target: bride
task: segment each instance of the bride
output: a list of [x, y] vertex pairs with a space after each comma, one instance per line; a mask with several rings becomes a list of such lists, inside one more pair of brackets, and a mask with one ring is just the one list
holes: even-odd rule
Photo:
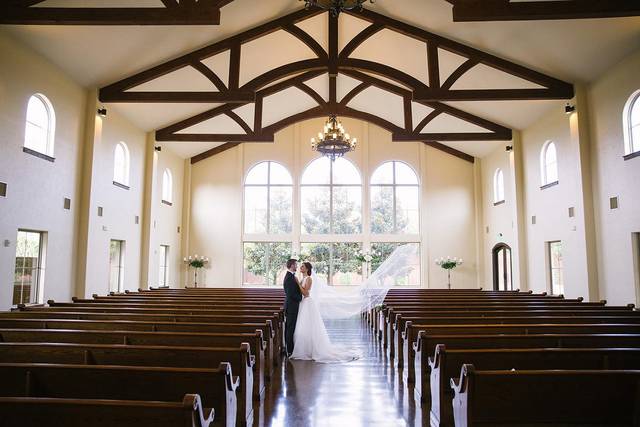
[[300, 304], [294, 335], [294, 349], [290, 359], [309, 360], [324, 363], [346, 362], [358, 359], [359, 355], [356, 351], [337, 345], [332, 344], [326, 330], [320, 310], [313, 296], [316, 294], [314, 284], [319, 288], [322, 284], [317, 276], [313, 274], [313, 268], [310, 262], [305, 262], [299, 267], [304, 279], [298, 284], [304, 297]]

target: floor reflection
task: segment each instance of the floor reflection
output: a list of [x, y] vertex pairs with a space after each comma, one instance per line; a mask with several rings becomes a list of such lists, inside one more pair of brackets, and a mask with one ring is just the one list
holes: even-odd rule
[[304, 426], [314, 427], [337, 426], [422, 426], [420, 410], [415, 408], [412, 389], [407, 389], [401, 381], [401, 377], [391, 365], [384, 351], [368, 329], [358, 318], [354, 320], [329, 322], [327, 328], [333, 342], [356, 348], [363, 356], [359, 360], [342, 364], [321, 364], [305, 361], [287, 361], [279, 369], [267, 390], [267, 394], [256, 412], [254, 427], [281, 427]]

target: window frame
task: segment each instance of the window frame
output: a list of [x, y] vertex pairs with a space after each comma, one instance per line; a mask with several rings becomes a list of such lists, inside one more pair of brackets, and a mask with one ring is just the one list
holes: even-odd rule
[[[17, 237], [21, 232], [23, 233], [38, 234], [39, 238], [38, 255], [38, 260], [37, 267], [31, 269], [36, 271], [35, 278], [35, 287], [30, 292], [30, 296], [35, 294], [35, 298], [30, 298], [30, 301], [26, 302], [21, 302], [20, 304], [43, 304], [44, 286], [46, 263], [46, 257], [47, 233], [42, 231], [27, 229], [17, 229]], [[17, 254], [19, 237], [16, 238], [16, 252], [14, 255], [14, 278], [17, 267]], [[18, 304], [13, 304], [13, 300], [15, 299], [15, 278], [13, 282], [12, 299], [12, 307], [17, 307]], [[23, 265], [22, 269], [23, 273], [25, 269]], [[22, 291], [23, 285], [21, 288], [21, 293]]]
[[[540, 153], [540, 163], [541, 185], [541, 189], [549, 188], [550, 187], [559, 184], [558, 150], [557, 145], [553, 140], [549, 140], [544, 143]], [[555, 170], [556, 179], [553, 181], [549, 180], [549, 164], [547, 158], [548, 153], [551, 146], [552, 146], [556, 153]]]
[[635, 124], [633, 123], [632, 118], [633, 113], [636, 108], [640, 109], [640, 89], [632, 93], [625, 104], [623, 112], [623, 123], [624, 145], [624, 160], [628, 160], [640, 156], [640, 140], [635, 141], [633, 137], [633, 129], [640, 126], [640, 122]]
[[[121, 188], [126, 189], [130, 189], [130, 151], [126, 143], [120, 140], [115, 146], [114, 151], [113, 184]], [[116, 160], [117, 153], [119, 148], [122, 149], [124, 158], [124, 163], [120, 172], [123, 176], [124, 180], [120, 181], [116, 178], [120, 178], [116, 175], [118, 174]]]
[[[504, 179], [504, 173], [501, 168], [496, 168], [493, 177], [493, 201], [495, 206], [505, 203], [506, 199]], [[498, 184], [501, 184], [501, 189], [499, 189]], [[501, 190], [501, 194], [499, 194], [499, 190]]]
[[[270, 160], [265, 160], [256, 163], [250, 167], [245, 175], [242, 190], [243, 197], [242, 208], [242, 224], [243, 236], [269, 236], [276, 239], [277, 242], [278, 237], [291, 236], [295, 227], [294, 214], [295, 209], [294, 205], [295, 195], [294, 197], [295, 185], [292, 174], [286, 166], [279, 162]], [[264, 233], [250, 233], [246, 231], [246, 220], [247, 216], [246, 205], [246, 191], [247, 187], [254, 188], [267, 188], [267, 210], [266, 215], [267, 219], [266, 230]], [[271, 189], [274, 188], [291, 188], [291, 207], [290, 230], [288, 233], [271, 233]], [[271, 163], [277, 164], [283, 168], [288, 174], [292, 184], [271, 184]], [[247, 184], [247, 180], [254, 169], [263, 163], [267, 163], [267, 184]], [[243, 243], [252, 239], [243, 238]]]
[[[328, 233], [306, 233], [303, 229], [303, 224], [302, 217], [303, 213], [301, 204], [299, 209], [300, 224], [299, 231], [301, 238], [301, 242], [305, 241], [311, 243], [311, 242], [324, 241], [320, 236], [338, 236], [333, 238], [342, 239], [343, 236], [362, 236], [364, 232], [364, 191], [363, 176], [355, 162], [343, 157], [339, 158], [350, 163], [358, 174], [360, 184], [335, 184], [333, 170], [335, 162], [330, 160], [329, 179], [329, 184], [302, 184], [303, 178], [309, 167], [315, 162], [323, 159], [325, 157], [318, 157], [308, 162], [303, 169], [300, 178], [300, 182], [298, 189], [300, 204], [302, 203], [302, 195], [305, 188], [329, 188], [329, 209], [330, 221]], [[334, 188], [355, 188], [360, 187], [360, 217], [359, 232], [353, 233], [335, 233], [334, 220]]]
[[[159, 271], [158, 286], [163, 287], [169, 287], [168, 280], [169, 282], [169, 256], [170, 246], [162, 244], [160, 246], [160, 250], [164, 252], [164, 256], [160, 257]], [[162, 252], [159, 254], [162, 255]]]
[[[548, 265], [548, 271], [547, 271], [549, 283], [549, 291], [551, 295], [564, 295], [565, 290], [564, 287], [564, 266], [554, 267], [553, 263], [552, 248], [553, 245], [558, 244], [560, 245], [560, 250], [561, 258], [563, 255], [563, 245], [561, 240], [554, 240], [546, 242], [547, 249]], [[557, 285], [554, 281], [553, 276], [554, 270], [559, 270], [562, 278], [561, 280], [561, 284]], [[555, 293], [557, 287], [561, 287], [561, 293]]]
[[[35, 93], [28, 98], [25, 120], [23, 147], [23, 152], [33, 155], [52, 162], [55, 160], [54, 154], [55, 144], [56, 117], [54, 108], [50, 100], [43, 93]], [[47, 114], [47, 125], [45, 130], [46, 134], [45, 149], [42, 151], [34, 147], [27, 145], [27, 130], [30, 125], [42, 129], [42, 127], [38, 124], [29, 120], [30, 106], [32, 100], [36, 100], [42, 104]]]
[[[411, 236], [420, 235], [421, 231], [421, 193], [420, 191], [421, 185], [419, 176], [411, 165], [403, 161], [397, 160], [389, 160], [381, 163], [374, 169], [369, 179], [369, 210], [370, 226], [369, 232], [372, 236], [391, 235]], [[418, 229], [416, 233], [404, 232], [399, 231], [397, 227], [397, 219], [398, 215], [397, 204], [397, 187], [410, 188], [418, 188]], [[374, 187], [383, 188], [387, 188], [391, 187], [393, 192], [393, 231], [389, 233], [376, 233], [372, 230], [373, 224], [372, 217], [373, 207], [372, 190]], [[398, 184], [396, 181], [396, 163], [402, 163], [412, 171], [416, 178], [416, 184]], [[390, 162], [392, 165], [392, 184], [376, 184], [372, 183], [374, 176], [378, 170]]]
[[[165, 168], [163, 172], [162, 180], [161, 197], [161, 202], [171, 207], [173, 203], [173, 176], [171, 171], [169, 168]], [[165, 182], [165, 177], [169, 178]]]

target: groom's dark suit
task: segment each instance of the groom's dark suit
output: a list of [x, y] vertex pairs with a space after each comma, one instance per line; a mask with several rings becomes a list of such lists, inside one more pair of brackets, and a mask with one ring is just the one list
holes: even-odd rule
[[285, 328], [285, 334], [286, 350], [287, 354], [292, 354], [294, 347], [294, 334], [299, 308], [299, 304], [302, 300], [303, 296], [296, 281], [294, 274], [289, 271], [285, 274], [284, 283], [284, 288], [286, 297], [284, 306], [286, 319]]

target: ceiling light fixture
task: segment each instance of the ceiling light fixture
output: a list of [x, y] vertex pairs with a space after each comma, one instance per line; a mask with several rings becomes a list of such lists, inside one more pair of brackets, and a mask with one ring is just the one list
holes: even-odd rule
[[357, 143], [357, 138], [351, 138], [335, 115], [331, 115], [325, 124], [323, 131], [318, 133], [318, 140], [311, 138], [311, 142], [312, 150], [317, 151], [334, 161], [338, 158], [351, 151], [355, 150]]
[[373, 4], [376, 0], [305, 0], [305, 8], [318, 7], [322, 9], [330, 11], [333, 17], [337, 17], [340, 13], [344, 11], [357, 10], [362, 10], [364, 3], [368, 1]]

